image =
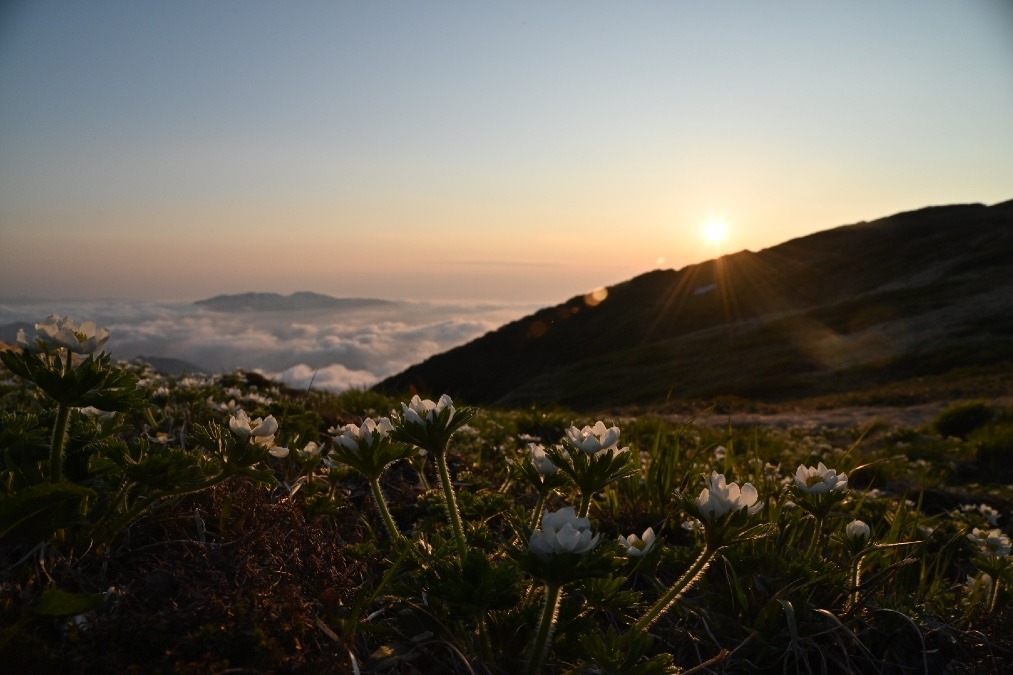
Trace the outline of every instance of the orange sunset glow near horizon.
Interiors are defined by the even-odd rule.
[[[937,204],[1004,201],[1013,197],[1013,6],[1000,0],[863,2],[807,6],[790,3],[700,3],[526,2],[484,6],[407,3],[144,2],[6,2],[0,9],[0,297],[193,300],[223,293],[315,291],[341,297],[551,303],[609,286],[658,267],[677,268],[744,249],[759,250],[812,232]]]

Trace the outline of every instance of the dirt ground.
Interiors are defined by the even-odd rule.
[[[754,412],[721,414],[713,413],[697,418],[699,423],[714,426],[757,426],[782,428],[797,427],[806,428],[837,427],[841,428],[860,427],[878,421],[893,426],[916,427],[929,422],[949,405],[945,401],[909,406],[860,406],[821,410],[791,409],[779,412],[763,413]]]
[[[713,426],[726,426],[743,427],[758,426],[782,428],[800,427],[813,429],[822,427],[839,428],[861,427],[876,422],[899,427],[916,427],[930,423],[937,415],[951,405],[952,401],[937,401],[905,406],[852,406],[827,409],[814,409],[797,407],[765,412],[702,413],[694,419],[698,423]],[[1003,397],[992,400],[992,404],[998,407],[1007,407],[1013,405],[1013,398]],[[677,416],[684,420],[685,416]]]

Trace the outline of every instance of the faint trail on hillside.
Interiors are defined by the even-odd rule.
[[[737,427],[812,428],[828,427],[839,428],[861,427],[877,421],[891,426],[916,427],[929,423],[942,411],[950,405],[949,400],[908,406],[856,406],[822,410],[797,409],[768,413],[753,412],[724,414],[712,413],[699,415],[695,420],[697,424],[714,427],[729,426]]]

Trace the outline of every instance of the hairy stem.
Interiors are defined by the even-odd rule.
[[[537,528],[540,521],[547,497],[547,492],[540,493],[528,528],[533,532]]]
[[[400,533],[392,517],[379,483],[379,478],[370,478],[369,482],[376,506],[383,520],[389,535],[393,541],[400,541],[404,540],[404,536]]]
[[[70,410],[70,406],[63,403],[59,403],[56,421],[54,426],[51,444],[50,465],[50,478],[51,482],[59,482],[62,478],[62,469],[65,444]]]
[[[662,615],[666,612],[675,601],[700,578],[719,549],[707,546],[684,574],[651,608],[632,628],[636,631],[645,631]]]
[[[851,574],[851,588],[850,597],[847,609],[852,610],[857,606],[859,598],[859,586],[861,582],[862,567],[863,555],[859,554],[856,558],[853,564]]]
[[[588,514],[593,492],[588,492],[586,493],[582,492],[577,516],[581,518],[586,518]]]
[[[540,672],[548,651],[555,625],[562,596],[562,586],[557,584],[546,584],[544,603],[537,630],[535,641],[532,646],[527,668],[525,672],[529,675],[533,675]]]
[[[440,481],[446,503],[448,515],[454,533],[462,565],[467,556],[467,547],[461,519],[446,460],[445,452],[435,454],[439,471]]]
[[[823,527],[823,518],[817,516],[815,527],[812,539],[805,555],[806,559],[811,558],[815,551],[819,540],[820,540]]]
[[[994,611],[998,596],[1000,584],[1001,582],[999,573],[994,575],[987,604],[987,614],[991,615]]]
[[[66,439],[70,408],[65,402],[59,402],[58,409],[51,442],[50,465],[50,482],[59,482],[62,478],[62,469],[65,443]],[[64,376],[68,375],[72,369],[73,358],[71,351],[67,348],[67,355],[64,367]]]

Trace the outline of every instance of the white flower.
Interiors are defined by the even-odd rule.
[[[86,321],[78,325],[69,317],[64,318],[54,314],[47,318],[44,322],[35,324],[37,336],[34,344],[28,342],[22,329],[17,332],[17,344],[31,351],[39,351],[46,346],[69,349],[72,353],[85,354],[91,354],[101,349],[109,339],[109,331],[105,328],[98,329],[94,321]]]
[[[270,415],[265,419],[257,418],[252,421],[242,409],[238,409],[230,418],[229,423],[230,430],[239,438],[251,438],[257,444],[267,447],[274,447],[274,435],[278,429],[278,424],[274,417]]]
[[[558,467],[548,458],[542,445],[534,443],[528,445],[531,461],[538,473],[542,475],[554,474],[558,471]]]
[[[585,554],[597,545],[600,535],[592,535],[588,518],[578,518],[573,507],[566,507],[554,512],[547,512],[542,519],[542,527],[532,533],[528,547],[543,561],[558,553],[568,553]]]
[[[589,455],[593,456],[611,449],[617,449],[620,432],[619,428],[615,426],[606,428],[603,422],[599,420],[593,427],[585,425],[581,430],[574,426],[569,427],[566,431],[567,440]],[[629,448],[621,448],[617,452],[624,452]]]
[[[994,526],[998,524],[997,522],[1000,517],[999,511],[985,504],[980,504],[978,507],[978,511],[988,520],[989,524]]]
[[[822,494],[834,491],[842,491],[846,489],[848,480],[846,474],[838,474],[835,470],[827,468],[821,461],[817,467],[806,467],[800,464],[795,475],[795,485],[804,492],[812,494]]]
[[[1000,529],[982,530],[978,528],[974,528],[971,533],[966,536],[978,546],[983,553],[1000,557],[1009,555],[1013,547],[1008,536],[1003,533]]]
[[[364,441],[366,445],[371,447],[387,436],[393,430],[393,426],[388,418],[382,417],[375,421],[371,418],[366,418],[360,427],[353,424],[348,424],[337,430],[334,438],[335,444],[354,452],[358,452],[360,445],[360,441]]]
[[[710,488],[704,488],[696,500],[696,504],[702,517],[705,521],[712,522],[731,511],[737,511],[743,508],[748,508],[750,513],[755,513],[762,505],[757,502],[758,494],[754,486],[747,482],[741,487],[736,483],[727,484],[725,476],[715,471],[711,475]]]
[[[79,412],[90,418],[100,420],[108,420],[115,416],[116,413],[111,411],[103,411],[91,406],[79,408]]]
[[[288,456],[290,452],[289,448],[277,446],[274,446],[268,450],[269,454],[277,458],[284,458]]]
[[[415,395],[408,404],[402,403],[402,410],[404,418],[406,422],[424,425],[428,421],[434,421],[445,408],[450,410],[450,419],[452,419],[455,411],[452,400],[448,395],[443,394],[437,403],[429,399],[422,400],[418,395]]]
[[[320,453],[323,447],[314,441],[309,441],[301,450],[297,450],[298,454],[301,459],[307,459],[318,456]]]
[[[681,523],[681,528],[689,532],[694,532],[702,528],[702,522],[697,519],[689,519]]]
[[[244,400],[264,406],[272,405],[273,400],[266,396],[259,394],[255,392],[249,392],[244,398]]]
[[[981,573],[978,578],[968,576],[965,586],[966,591],[968,595],[974,595],[978,591],[987,596],[990,592],[992,584],[992,577],[987,573]]]
[[[230,399],[228,403],[215,403],[211,397],[209,397],[208,402],[211,407],[218,412],[223,413],[233,413],[239,407],[235,399]]]
[[[854,520],[846,525],[845,532],[848,539],[859,541],[863,543],[869,540],[871,534],[870,527],[864,522],[860,520]]]
[[[626,537],[618,536],[619,541],[626,549],[629,556],[634,557],[639,557],[647,554],[653,547],[656,541],[655,531],[649,527],[644,531],[643,535],[639,537],[635,534],[631,534]]]
[[[713,455],[715,460],[721,463],[725,459],[727,452],[726,447],[718,445],[714,450]]]

